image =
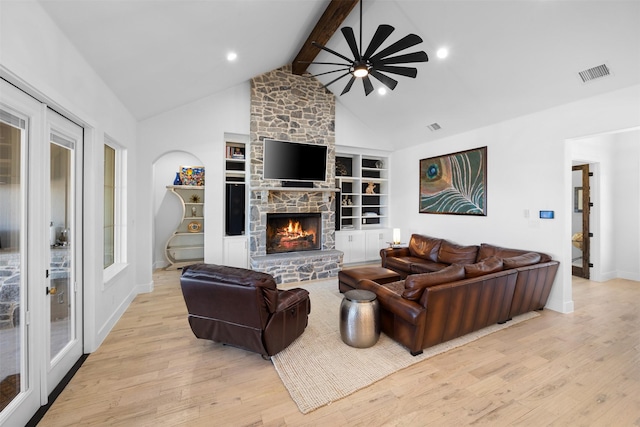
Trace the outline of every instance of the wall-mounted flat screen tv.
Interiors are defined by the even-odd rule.
[[[282,141],[270,139],[264,139],[264,157],[263,164],[264,170],[263,179],[271,179],[287,181],[326,181],[327,145],[322,145]]]

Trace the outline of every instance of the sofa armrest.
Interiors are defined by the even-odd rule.
[[[419,323],[425,315],[426,311],[425,307],[413,301],[408,300],[379,284],[367,279],[359,281],[359,288],[368,290],[375,293],[380,304],[384,309],[410,323],[415,325]]]
[[[386,267],[386,262],[387,258],[398,257],[406,257],[410,256],[410,250],[406,247],[402,247],[400,248],[384,248],[380,250],[381,264],[382,267]]]
[[[309,293],[307,290],[300,288],[293,288],[295,289],[283,290],[278,290],[278,303],[275,312],[284,311],[298,304],[302,301],[309,299]]]
[[[298,288],[281,291],[279,296],[277,309],[270,317],[262,333],[262,338],[256,338],[263,343],[267,356],[271,356],[279,352],[288,346],[303,333],[308,323],[308,316],[310,312],[310,300],[308,295],[308,291]]]

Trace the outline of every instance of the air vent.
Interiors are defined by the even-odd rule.
[[[429,130],[434,131],[436,131],[442,128],[441,127],[438,123],[434,123],[430,125],[428,125]]]
[[[610,71],[608,67],[604,64],[582,71],[578,73],[583,83],[585,83],[597,79],[605,77],[610,75]]]

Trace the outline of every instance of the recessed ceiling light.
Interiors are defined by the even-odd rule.
[[[448,53],[448,49],[444,48],[440,48],[436,53],[437,57],[441,59],[443,59],[447,57],[449,52]]]
[[[237,58],[237,54],[235,52],[231,52],[227,54],[227,60],[231,62],[236,60]]]
[[[383,96],[387,94],[387,92],[386,88],[382,87],[381,86],[378,90],[378,94]]]

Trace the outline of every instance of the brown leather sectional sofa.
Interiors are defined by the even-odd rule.
[[[397,271],[404,280],[380,285],[370,280],[360,280],[358,288],[371,290],[377,294],[381,309],[381,323],[382,331],[408,348],[412,355],[421,354],[423,349],[455,338],[496,323],[503,323],[522,313],[543,308],[547,301],[559,264],[546,254],[532,251],[504,248],[484,243],[478,246],[461,246],[443,239],[414,234],[407,248],[389,248],[381,250],[382,267]]]

